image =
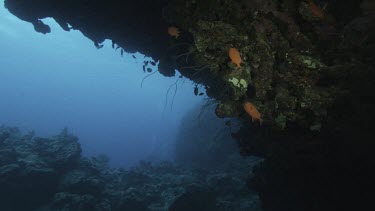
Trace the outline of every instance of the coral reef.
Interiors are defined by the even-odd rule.
[[[107,156],[100,156],[89,158],[81,157],[81,150],[78,138],[68,133],[66,129],[56,136],[51,138],[40,138],[22,134],[17,128],[0,127],[0,210],[7,211],[28,210],[47,211],[61,211],[65,210],[84,211],[105,211],[116,210],[147,211],[184,211],[193,210],[232,211],[259,210],[260,206],[258,195],[247,187],[246,182],[247,174],[259,160],[255,158],[244,160],[232,159],[232,162],[228,162],[226,168],[232,170],[211,171],[200,169],[193,170],[175,166],[167,162],[156,165],[144,162],[129,170],[109,168]]]
[[[51,16],[65,29],[69,29],[68,24],[79,30],[98,46],[105,39],[111,39],[129,53],[138,51],[159,61],[159,71],[166,76],[173,76],[176,68],[185,77],[205,86],[208,96],[215,99],[218,105],[215,113],[220,117],[236,117],[242,120],[242,128],[234,134],[240,146],[240,152],[246,155],[253,154],[265,156],[265,162],[258,168],[255,179],[248,183],[258,189],[265,210],[336,210],[369,206],[375,189],[375,184],[368,178],[374,178],[375,161],[372,155],[375,150],[374,142],[375,96],[375,62],[375,6],[372,0],[224,0],[220,1],[208,0],[199,1],[195,0],[121,1],[71,1],[41,0],[35,1],[5,0],[5,6],[18,17],[33,24],[37,32],[46,33],[50,30],[40,19]],[[263,125],[253,123],[242,106],[245,101],[251,102],[262,116]],[[240,68],[233,64],[228,53],[231,48],[237,49],[241,59]],[[180,32],[178,39],[168,36],[167,28],[174,25]],[[7,159],[14,159],[14,153],[8,150]],[[3,133],[0,137],[0,144],[7,135]],[[12,171],[17,168],[10,166],[5,170]]]

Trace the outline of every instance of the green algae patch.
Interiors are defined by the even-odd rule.
[[[312,69],[318,69],[324,66],[324,65],[317,60],[311,57],[303,55],[300,56],[302,62],[307,68]]]

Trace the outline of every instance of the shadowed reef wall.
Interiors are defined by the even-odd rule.
[[[159,61],[159,71],[166,76],[174,75],[175,68],[184,76],[205,86],[208,96],[216,100],[217,105],[216,114],[220,117],[235,117],[241,120],[242,128],[231,136],[236,138],[242,154],[253,154],[265,156],[265,161],[257,168],[256,177],[248,183],[258,190],[265,210],[321,210],[356,209],[371,205],[370,200],[374,193],[375,160],[372,155],[375,149],[374,142],[375,93],[374,57],[375,47],[375,6],[372,0],[264,0],[249,0],[197,1],[193,0],[151,1],[111,1],[6,0],[5,5],[14,15],[33,24],[37,32],[48,33],[50,28],[42,23],[42,18],[53,17],[65,30],[78,29],[100,49],[102,40],[110,39],[121,48],[128,52],[138,51]],[[253,122],[243,108],[243,102],[250,102],[257,108],[263,120],[262,126],[257,122]],[[235,66],[228,55],[229,48],[238,49],[242,62],[240,67]],[[167,30],[172,25],[179,29],[180,35],[177,39],[168,35]]]

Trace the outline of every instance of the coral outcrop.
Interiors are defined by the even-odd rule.
[[[247,173],[260,160],[253,158],[245,160],[238,159],[228,163],[226,167],[232,171],[222,170],[208,171],[201,169],[193,170],[175,166],[166,162],[157,165],[153,165],[147,162],[142,162],[137,166],[129,170],[109,168],[108,159],[105,155],[89,158],[82,157],[78,138],[68,133],[66,129],[56,136],[51,138],[40,138],[22,134],[17,128],[0,127],[0,187],[0,210],[7,211],[27,210],[48,211],[118,211],[128,210],[135,211],[189,211],[193,210],[218,211],[233,211],[258,210],[260,206],[258,195],[247,187],[246,183]]]
[[[65,29],[77,29],[93,41],[98,48],[103,40],[109,39],[129,53],[138,51],[159,61],[159,72],[166,76],[173,76],[176,68],[184,76],[205,87],[208,96],[215,99],[218,104],[216,114],[220,117],[236,117],[242,120],[242,128],[232,135],[237,138],[241,153],[262,155],[267,158],[256,174],[257,179],[249,183],[259,190],[265,210],[336,210],[369,206],[375,189],[375,185],[370,178],[374,178],[375,161],[372,154],[375,150],[374,138],[375,100],[375,57],[375,6],[372,0],[224,0],[220,1],[208,0],[201,1],[193,0],[120,1],[114,0],[105,1],[5,0],[5,6],[16,16],[33,24],[37,32],[47,33],[51,30],[40,20],[51,16]],[[264,125],[254,124],[241,105],[246,101],[251,102],[263,117]],[[241,60],[240,68],[233,64],[227,52],[232,48],[238,49]],[[178,39],[168,36],[167,28],[174,25],[180,32]],[[17,171],[17,166],[7,166],[6,171]],[[14,151],[3,151],[9,155],[11,161]],[[7,134],[0,136],[1,142]]]

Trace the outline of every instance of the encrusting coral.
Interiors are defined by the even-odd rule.
[[[209,211],[246,210],[258,210],[260,205],[258,195],[247,188],[244,181],[248,174],[243,169],[250,169],[261,160],[255,157],[249,158],[242,158],[237,155],[233,155],[214,170],[203,169],[195,170],[176,166],[168,162],[162,162],[158,164],[142,161],[131,169],[113,168],[109,166],[109,158],[103,154],[91,158],[81,157],[81,148],[77,138],[64,130],[59,135],[52,138],[33,137],[33,133],[29,134],[23,134],[16,128],[0,127],[0,210],[32,210],[45,211],[49,210],[100,211],[143,211],[202,210]],[[231,168],[230,173],[223,170],[227,168]]]

